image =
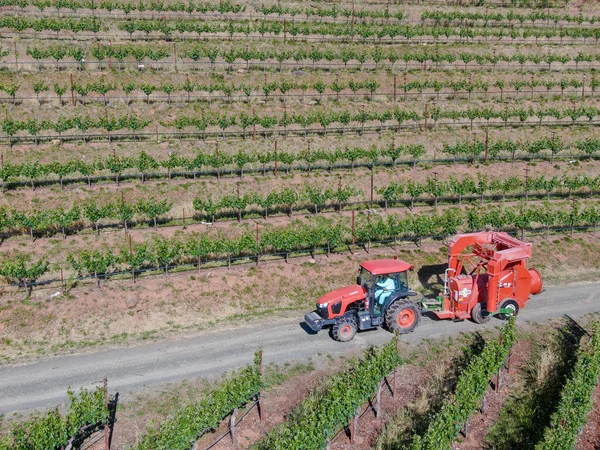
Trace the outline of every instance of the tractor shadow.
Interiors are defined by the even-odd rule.
[[[424,297],[434,298],[443,289],[444,281],[444,272],[447,267],[447,264],[438,264],[422,266],[417,272],[419,282],[425,291]]]
[[[429,299],[436,299],[437,294],[443,290],[444,280],[444,272],[447,267],[447,264],[436,264],[423,266],[417,271],[417,276],[420,283],[424,290],[423,297]],[[433,312],[427,311],[422,315],[436,322],[441,320]]]
[[[310,328],[306,322],[303,321],[299,323],[300,328],[301,328],[309,335],[317,335],[318,333]]]

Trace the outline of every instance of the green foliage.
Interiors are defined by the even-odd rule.
[[[550,424],[545,431],[543,439],[534,449],[539,450],[574,449],[577,442],[578,435],[587,420],[587,416],[593,405],[592,397],[600,375],[600,322],[596,322],[593,327],[593,333],[587,345],[580,347],[574,368],[561,393],[561,398],[557,410],[552,416]]]
[[[257,352],[254,363],[240,370],[220,383],[204,398],[175,412],[173,416],[161,424],[150,427],[142,436],[136,448],[140,450],[189,450],[199,437],[211,429],[216,429],[220,422],[235,408],[241,407],[250,401],[260,391],[262,384],[261,375],[259,367],[259,357]]]
[[[71,390],[67,392],[70,402],[69,408],[66,415],[62,415],[55,409],[41,415],[37,414],[28,420],[17,424],[10,429],[8,435],[0,443],[0,450],[59,450],[65,447],[70,438],[77,436],[81,433],[83,427],[89,425],[95,427],[106,423],[109,419],[109,411],[105,404],[106,391],[103,387],[99,387],[92,391],[82,389],[78,396]]]
[[[492,376],[500,370],[506,359],[515,340],[515,320],[513,316],[502,330],[500,340],[487,342],[481,354],[474,357],[472,361],[459,377],[456,386],[453,399],[447,400],[432,420],[424,436],[416,436],[412,448],[416,450],[426,449],[431,450],[445,450],[449,448],[456,438],[464,425],[479,406],[488,389]]]
[[[30,295],[32,287],[30,283],[33,283],[48,271],[49,267],[48,261],[41,259],[31,264],[31,255],[19,253],[11,255],[5,255],[3,259],[0,263],[0,276],[4,277],[9,283],[16,283],[23,284]]]
[[[254,446],[254,450],[292,450],[325,448],[328,439],[332,438],[340,428],[349,423],[359,407],[365,404],[375,393],[380,382],[403,362],[397,351],[395,338],[386,344],[367,350],[362,358],[349,362],[345,370],[332,376],[320,391],[315,392],[303,401],[301,405],[290,414],[288,421],[269,432],[266,437]]]

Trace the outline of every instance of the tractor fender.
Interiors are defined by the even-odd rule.
[[[409,291],[405,291],[399,292],[390,296],[384,303],[382,307],[382,311],[385,313],[393,303],[400,299],[405,299],[409,297],[413,297],[418,295],[416,292],[408,290]]]

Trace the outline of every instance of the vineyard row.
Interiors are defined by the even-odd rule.
[[[92,0],[0,0],[0,7],[18,7],[22,9],[34,7],[41,11],[52,8],[64,13],[66,9],[75,12],[81,9],[92,11],[121,11],[128,15],[133,12],[178,12],[188,14],[191,19],[196,12],[205,15],[210,14],[210,18],[214,20],[214,13],[218,12],[222,15],[244,13],[247,9],[246,5],[235,4],[229,0],[217,3],[199,2],[192,1],[188,2],[165,3],[161,1],[154,1],[148,2],[140,1],[136,3],[105,0],[96,2]],[[264,16],[275,15],[280,16],[285,15],[294,18],[298,16],[326,18],[330,17],[334,19],[342,17],[350,21],[357,19],[390,19],[403,20],[407,15],[401,10],[390,12],[388,8],[382,9],[367,9],[345,8],[335,5],[330,8],[318,6],[318,7],[303,8],[284,6],[278,3],[270,5],[262,5],[254,9],[254,14],[260,14]],[[594,23],[595,17],[587,18],[583,20],[566,15],[562,20],[576,22],[580,24],[584,22]],[[246,16],[242,18],[260,18],[256,16]]]
[[[547,69],[557,69],[556,63],[560,63],[564,66],[574,62],[577,70],[581,63],[593,64],[600,61],[600,55],[581,53],[567,55],[527,53],[518,52],[512,55],[500,53],[481,53],[461,52],[457,54],[438,50],[424,50],[412,52],[406,52],[396,49],[387,50],[379,46],[372,50],[370,48],[356,49],[349,46],[340,50],[330,47],[323,49],[318,47],[287,49],[278,48],[274,49],[233,48],[225,49],[206,45],[177,50],[177,43],[170,46],[164,45],[115,44],[110,46],[99,45],[86,49],[79,45],[49,45],[43,48],[30,46],[25,52],[41,64],[41,59],[54,59],[58,69],[58,63],[66,58],[73,58],[72,64],[76,64],[82,71],[92,56],[100,66],[105,60],[112,68],[111,58],[115,60],[117,68],[130,63],[124,60],[129,57],[135,59],[137,66],[142,65],[145,59],[151,60],[156,68],[162,63],[170,65],[175,64],[183,64],[181,57],[190,59],[195,64],[210,64],[211,68],[221,61],[231,67],[240,59],[249,69],[251,62],[263,66],[272,65],[280,68],[290,60],[313,69],[325,62],[332,65],[334,61],[342,61],[344,67],[355,61],[361,69],[365,63],[372,61],[375,65],[375,69],[387,61],[393,70],[397,61],[403,61],[407,70],[410,62],[417,62],[424,70],[427,64],[438,69],[459,68],[466,70],[471,67],[473,62],[480,66],[496,67],[498,63],[518,63],[522,72],[526,64],[547,65]],[[12,53],[7,49],[0,48],[0,57],[8,56]],[[15,62],[2,62],[14,66],[18,69],[18,56],[15,55]],[[463,67],[454,67],[456,62],[463,63]],[[161,61],[171,57],[174,61]]]
[[[494,200],[503,199],[519,200],[544,197],[549,201],[552,193],[556,198],[591,197],[600,190],[600,177],[577,176],[571,177],[565,175],[561,178],[529,177],[525,180],[514,177],[488,180],[487,176],[480,176],[476,179],[468,177],[460,179],[452,176],[448,181],[431,178],[424,182],[391,183],[374,189],[382,198],[371,198],[371,208],[374,204],[386,206],[406,205],[412,209],[417,201],[436,205],[443,203],[457,203],[461,206],[464,199],[470,201],[477,199],[483,203],[486,197]],[[168,225],[180,218],[164,217],[174,206],[165,199],[159,201],[153,198],[132,203],[121,197],[120,201],[98,205],[95,200],[90,200],[81,207],[77,205],[67,208],[63,207],[22,211],[0,207],[0,234],[3,238],[28,233],[32,239],[37,235],[49,235],[60,230],[65,238],[68,233],[94,228],[98,233],[101,224],[103,228],[122,226],[126,232],[133,225],[150,221],[156,229],[158,222]],[[355,208],[370,204],[363,192],[349,185],[342,186],[341,181],[336,189],[325,189],[306,184],[302,189],[286,188],[264,194],[254,192],[226,195],[216,199],[202,195],[195,198],[193,204],[196,214],[181,219],[190,223],[208,220],[214,222],[217,216],[229,218],[236,215],[239,222],[245,217],[262,215],[266,220],[271,213],[286,213],[291,217],[294,211],[308,211],[317,214],[326,210],[340,210],[344,207],[351,206]],[[107,222],[106,219],[119,219],[119,224]],[[350,201],[353,197],[361,200]]]
[[[175,136],[183,137],[191,126],[198,131],[192,136],[201,136],[204,140],[209,132],[209,126],[222,130],[213,134],[225,136],[225,131],[235,126],[239,131],[233,132],[246,138],[248,130],[256,137],[256,125],[260,125],[263,129],[258,131],[266,136],[272,129],[279,125],[286,136],[291,131],[305,136],[310,131],[325,135],[328,131],[343,134],[347,131],[365,132],[366,123],[379,122],[380,126],[373,128],[381,132],[386,128],[399,130],[405,122],[426,129],[432,126],[472,126],[476,120],[486,120],[476,124],[480,126],[508,126],[510,119],[517,118],[519,122],[511,122],[510,125],[545,125],[544,118],[553,118],[552,125],[568,125],[576,123],[583,117],[587,120],[581,124],[591,124],[593,119],[600,114],[600,110],[592,106],[575,106],[571,109],[547,108],[517,108],[497,110],[489,107],[460,110],[443,109],[436,105],[426,105],[423,113],[398,108],[383,110],[379,112],[362,110],[358,112],[343,110],[335,112],[326,109],[318,110],[308,114],[288,114],[286,109],[281,116],[259,115],[243,112],[238,115],[229,115],[201,111],[201,117],[181,116],[172,121],[158,121],[163,128],[177,129]],[[106,111],[106,116],[94,119],[89,116],[59,117],[56,121],[31,119],[20,121],[10,117],[0,122],[0,128],[5,135],[8,145],[25,140],[32,140],[37,144],[39,140],[62,139],[119,139],[119,135],[111,134],[117,131],[128,130],[134,132],[133,136],[153,136],[152,132],[144,134],[143,129],[151,129],[152,121],[132,114],[110,117]],[[83,134],[68,137],[62,134],[70,130],[77,130]],[[104,130],[106,135],[85,134],[94,130]],[[56,135],[39,135],[43,131],[54,131]],[[327,129],[334,123],[341,125],[338,129]],[[310,130],[311,125],[322,126],[321,130]],[[155,133],[158,141],[158,124],[154,123]],[[293,125],[298,125],[300,129],[289,129]],[[437,122],[447,118],[449,122]],[[29,137],[19,132],[26,131]],[[361,124],[352,128],[350,124]],[[530,118],[536,120],[527,122]],[[566,118],[570,121],[560,121]]]
[[[331,376],[320,391],[314,391],[290,414],[288,420],[270,431],[266,436],[255,445],[256,450],[280,450],[319,449],[326,448],[336,435],[339,429],[346,426],[356,414],[357,410],[375,395],[385,378],[394,372],[404,362],[400,356],[397,347],[397,336],[389,342],[381,346],[367,350],[362,358],[353,360],[340,372]]]
[[[306,40],[311,37],[320,41],[335,40],[362,40],[380,43],[394,43],[411,41],[416,38],[431,37],[436,42],[469,42],[469,39],[485,38],[486,42],[504,43],[506,38],[508,43],[526,42],[534,37],[536,44],[541,38],[543,43],[587,43],[587,38],[597,42],[600,37],[600,27],[531,28],[501,27],[496,28],[452,27],[429,27],[421,25],[396,25],[348,24],[274,21],[263,20],[255,21],[232,20],[226,21],[162,20],[137,19],[117,22],[118,30],[128,33],[132,40],[135,32],[137,39],[150,38],[151,33],[159,33],[159,37],[175,37],[179,39],[187,39],[194,36],[240,38],[246,40],[251,37],[263,38],[278,38],[294,40]],[[96,38],[102,38],[100,32],[110,30],[109,22],[94,18],[35,18],[15,16],[4,16],[0,21],[0,28],[10,29],[19,32],[32,29],[38,32],[46,30],[56,32],[67,31],[72,33],[93,32]],[[402,37],[404,41],[397,40]]]
[[[60,450],[73,445],[74,441],[87,437],[102,426],[109,423],[112,405],[105,385],[92,391],[82,389],[78,396],[71,390],[67,391],[69,398],[69,407],[66,414],[61,414],[57,408],[51,410],[44,414],[34,414],[32,418],[22,422],[18,422],[9,429],[8,433],[4,438],[0,438],[0,450]]]
[[[507,325],[503,327],[498,340],[488,341],[480,355],[475,356],[459,377],[452,397],[446,400],[437,414],[432,418],[426,431],[422,436],[417,435],[414,440],[412,450],[441,450],[450,448],[457,437],[470,418],[480,406],[489,388],[492,378],[504,365],[515,341],[515,320],[513,316]]]
[[[14,165],[1,156],[0,177],[5,189],[8,182],[18,186],[18,180],[24,179],[35,189],[35,185],[66,182],[71,183],[80,179],[66,179],[69,175],[80,173],[90,186],[92,180],[107,179],[102,173],[109,170],[117,184],[121,177],[145,179],[186,175],[195,177],[205,175],[201,168],[211,169],[210,175],[220,177],[221,173],[231,172],[230,167],[236,167],[236,173],[242,176],[245,170],[256,170],[255,163],[260,163],[263,176],[269,171],[277,175],[277,171],[304,170],[310,171],[317,168],[338,169],[352,169],[359,166],[372,168],[376,166],[400,163],[417,164],[426,153],[424,145],[393,145],[385,147],[350,147],[331,149],[304,149],[299,152],[271,151],[262,152],[239,150],[234,155],[215,148],[213,153],[200,151],[193,158],[173,153],[166,159],[157,159],[142,151],[138,157],[123,157],[114,153],[105,158],[89,162],[79,159],[42,164],[38,160]],[[533,156],[548,153],[553,157],[567,151],[569,158],[592,157],[600,150],[600,139],[588,138],[567,143],[558,136],[531,141],[498,140],[494,141],[460,141],[454,144],[443,143],[442,151],[460,161],[467,157],[470,162],[485,155],[486,159],[501,160],[510,157],[514,162],[519,154]],[[295,166],[296,162],[305,162],[307,166]],[[42,178],[54,174],[58,179]],[[167,169],[166,173],[155,171],[160,168]],[[184,173],[176,172],[177,168],[189,171]],[[137,169],[139,173],[130,173],[130,169]],[[320,161],[328,166],[319,166]]]
[[[556,410],[552,416],[550,424],[546,429],[542,440],[535,446],[535,450],[546,450],[575,448],[580,433],[588,418],[588,414],[593,406],[593,394],[597,386],[600,374],[600,322],[595,322],[590,340],[579,348],[576,361],[570,377],[562,389],[560,401]]]
[[[318,17],[321,20],[330,18],[334,21],[339,18],[348,23],[353,23],[357,20],[374,19],[393,20],[417,24],[417,21],[408,19],[408,15],[401,10],[391,12],[388,8],[371,10],[339,7],[335,4],[330,8],[321,7],[301,8],[277,4],[263,5],[245,14],[247,10],[246,6],[236,5],[229,1],[214,4],[204,3],[194,4],[153,2],[149,3],[123,3],[106,0],[96,3],[92,1],[62,0],[1,0],[0,7],[17,7],[23,10],[31,6],[44,13],[48,9],[55,9],[57,14],[74,13],[84,8],[86,16],[115,18],[120,19],[145,17],[134,13],[154,12],[159,13],[183,13],[188,15],[175,18],[194,18],[195,12],[214,20],[214,13],[219,13],[229,19],[236,19],[287,18],[293,21]],[[426,10],[420,15],[421,23],[432,22],[436,25],[462,25],[473,26],[476,21],[482,21],[484,26],[513,26],[515,21],[521,26],[528,24],[536,26],[553,24],[555,26],[575,23],[580,25],[585,23],[594,24],[599,21],[599,16],[592,16],[551,13],[547,11],[538,11],[526,14],[520,14],[511,9],[506,13],[474,12]],[[115,16],[112,11],[122,11],[126,16]],[[109,15],[102,16],[96,11],[107,11]]]
[[[361,243],[368,249],[371,242],[407,240],[420,242],[421,238],[428,236],[444,236],[456,234],[459,230],[506,229],[532,230],[537,229],[549,230],[554,227],[570,227],[571,233],[576,226],[596,226],[600,221],[600,208],[597,202],[572,202],[572,205],[551,204],[510,207],[492,207],[485,209],[480,206],[468,208],[463,211],[457,208],[449,208],[440,212],[416,214],[403,218],[396,215],[359,217],[354,228],[350,227],[347,219],[329,220],[323,217],[318,217],[306,223],[297,221],[287,226],[269,227],[259,233],[247,230],[237,237],[226,236],[220,231],[188,234],[182,237],[168,238],[158,237],[151,241],[135,242],[130,238],[124,245],[100,250],[84,250],[67,258],[74,272],[73,279],[95,278],[97,282],[102,278],[131,273],[134,282],[136,272],[162,270],[168,273],[169,268],[177,265],[200,269],[203,264],[226,260],[228,265],[235,259],[251,258],[258,264],[261,257],[283,255],[287,258],[293,252],[305,253],[310,252],[316,257],[317,248],[326,248],[328,253],[339,248]],[[6,254],[0,265],[0,273],[8,282],[23,286],[30,291],[38,279],[50,270],[48,261],[43,257],[31,264],[31,254]],[[40,283],[45,284],[60,280],[48,280]]]
[[[263,385],[262,366],[262,352],[256,352],[254,358],[254,363],[239,370],[217,384],[216,388],[212,389],[207,396],[180,409],[162,423],[150,425],[143,433],[134,449],[141,450],[188,450],[195,447],[194,445],[202,435],[209,431],[217,428],[224,418],[237,408],[243,407],[258,396]]]
[[[264,98],[267,102],[269,97],[282,99],[299,97],[302,102],[304,97],[318,94],[320,103],[324,97],[339,100],[340,96],[354,98],[368,96],[371,100],[376,96],[385,96],[392,99],[399,98],[433,96],[439,99],[440,95],[468,95],[469,101],[472,95],[483,94],[487,95],[499,94],[502,101],[504,95],[526,93],[547,96],[560,93],[564,97],[564,91],[574,88],[567,93],[584,97],[588,86],[588,94],[592,98],[600,85],[600,81],[594,73],[586,84],[586,77],[555,80],[515,80],[507,82],[499,77],[493,84],[488,81],[475,80],[441,81],[436,80],[414,81],[404,84],[395,84],[395,90],[386,92],[377,90],[382,86],[376,79],[369,79],[362,81],[350,80],[346,83],[337,79],[329,84],[322,80],[318,80],[312,83],[303,83],[287,80],[268,82],[262,85],[224,83],[212,84],[193,83],[188,79],[181,84],[167,83],[156,84],[128,82],[119,84],[102,79],[88,83],[73,82],[70,86],[71,102],[84,104],[96,101],[106,104],[110,100],[123,99],[127,105],[132,101],[142,100],[148,103],[164,100],[168,102],[183,100],[188,102],[202,100],[208,102],[222,100],[230,102],[236,99],[248,102],[253,98]],[[36,97],[17,97],[17,93],[23,85],[13,82],[0,84],[0,90],[11,97],[0,101],[10,101],[15,105],[25,100],[34,99],[41,105],[43,101],[57,99],[63,107],[63,97],[67,91],[67,86],[55,83],[53,87],[56,97],[42,95],[50,90],[50,86],[43,81],[37,81],[31,86]],[[127,97],[107,95],[111,92],[123,92]],[[141,91],[146,97],[130,96],[134,91]],[[156,92],[163,92],[168,97],[152,95]],[[88,97],[89,93],[97,93],[102,97]],[[539,86],[544,86],[547,91],[533,89]],[[552,89],[556,87],[560,87],[560,92]],[[193,95],[194,91],[205,95]],[[345,90],[350,90],[352,94],[344,93]],[[177,92],[186,93],[177,97]],[[490,87],[495,87],[496,91],[490,91]],[[506,89],[507,85],[515,90]]]

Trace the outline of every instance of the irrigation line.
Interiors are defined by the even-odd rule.
[[[102,274],[98,274],[98,280],[107,281],[117,276],[130,278],[132,274],[139,275],[155,272],[165,275],[165,266],[169,275],[202,270],[202,266],[206,266],[210,269],[217,267],[228,267],[255,264],[257,255],[246,255],[241,257],[220,258],[203,261],[198,269],[197,261],[181,264],[130,270],[121,271]],[[344,243],[334,250],[319,246],[308,249],[297,249],[286,252],[265,253],[258,255],[263,264],[270,262],[278,262],[307,256],[326,255],[333,253],[352,253],[352,243]],[[56,278],[35,282],[0,285],[0,289],[35,287],[49,288],[57,284],[61,286],[74,281],[84,281],[97,280],[93,275],[81,276],[72,275],[63,279]],[[504,231],[514,235],[523,232],[534,234],[545,234],[551,232],[559,234],[566,232],[585,232],[591,229],[596,231],[598,225],[587,225],[568,227],[563,226],[557,227],[547,227],[519,230],[512,229]],[[368,246],[393,244],[394,248],[402,242],[417,242],[424,239],[444,240],[450,235],[404,236],[395,239],[375,240],[355,243],[358,248],[362,247],[366,249]],[[168,272],[173,269],[182,269],[175,272]],[[341,251],[340,247],[345,249]]]
[[[266,139],[270,137],[304,136],[310,136],[344,135],[355,132],[359,135],[368,134],[380,134],[387,130],[392,130],[398,132],[405,130],[423,129],[425,131],[435,131],[438,127],[478,128],[537,127],[560,126],[564,127],[600,125],[600,119],[581,121],[545,121],[541,120],[520,121],[499,121],[481,123],[477,120],[460,122],[456,121],[449,122],[439,121],[432,122],[430,118],[425,130],[425,122],[421,121],[411,124],[355,126],[321,128],[285,129],[261,129],[256,131],[256,136],[262,136]],[[145,140],[154,140],[159,141],[159,136],[164,140],[174,139],[187,140],[225,139],[235,137],[246,139],[253,137],[253,130],[244,131],[164,132],[118,133],[68,135],[6,136],[0,137],[5,145],[11,146],[18,143],[30,143],[37,144],[46,141],[59,140],[63,142],[100,141],[117,142],[135,142]]]

